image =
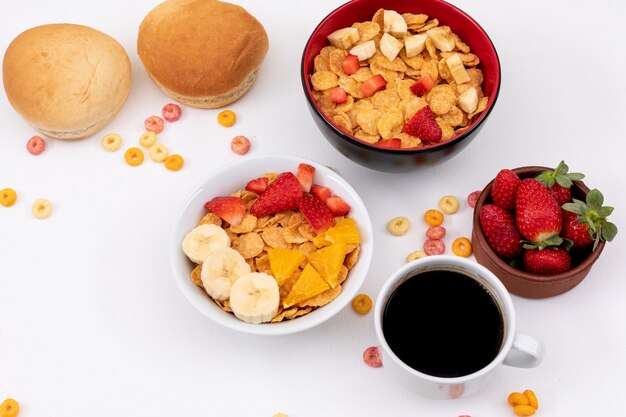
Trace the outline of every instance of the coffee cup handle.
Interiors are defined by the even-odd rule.
[[[524,368],[530,368],[538,366],[542,362],[545,351],[543,343],[531,336],[521,333],[516,333],[511,349],[503,362],[505,365]]]

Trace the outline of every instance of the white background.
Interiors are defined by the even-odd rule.
[[[239,1],[264,24],[270,38],[270,49],[257,82],[246,96],[229,107],[238,114],[238,124],[227,130],[216,123],[217,110],[184,109],[183,117],[160,134],[160,141],[187,160],[181,172],[170,172],[149,160],[134,169],[123,162],[123,151],[108,154],[99,145],[104,132],[77,143],[48,140],[46,152],[36,157],[26,152],[25,143],[35,132],[14,112],[3,94],[0,98],[0,187],[16,188],[20,200],[9,209],[0,206],[0,400],[13,396],[23,405],[21,416],[75,417],[92,416],[268,416],[281,411],[292,417],[353,416],[513,416],[505,400],[509,392],[532,388],[539,395],[541,416],[623,416],[622,396],[626,389],[626,279],[623,266],[626,228],[623,159],[626,154],[626,59],[624,54],[626,6],[624,2],[453,0],[489,31],[502,63],[502,87],[497,105],[479,136],[458,156],[437,166],[406,174],[383,174],[363,168],[336,152],[322,137],[310,116],[300,84],[299,69],[302,48],[318,21],[342,1]],[[230,139],[240,133],[252,138],[251,155],[277,152],[305,156],[335,168],[354,186],[368,206],[374,224],[375,254],[363,291],[374,297],[388,275],[404,264],[404,257],[423,243],[425,226],[420,217],[446,193],[464,199],[469,192],[483,187],[501,168],[535,165],[555,166],[563,158],[574,171],[585,172],[587,185],[599,188],[615,211],[610,219],[622,229],[582,284],[564,295],[534,301],[513,296],[519,330],[541,339],[547,347],[544,363],[533,369],[503,368],[494,382],[474,397],[451,401],[428,400],[409,393],[386,376],[385,370],[366,367],[360,357],[365,348],[376,343],[372,315],[358,316],[349,308],[319,327],[299,335],[265,338],[239,334],[210,322],[188,303],[173,280],[167,255],[167,240],[177,212],[198,181],[222,164],[240,159],[229,150]],[[145,0],[125,1],[4,1],[0,26],[0,46],[3,51],[18,33],[38,24],[62,22],[86,24],[110,34],[124,46],[132,63],[132,89],[126,106],[105,130],[119,132],[126,140],[124,148],[136,144],[145,118],[169,101],[146,75],[134,48],[139,23],[157,2]],[[459,213],[446,219],[450,239],[471,233],[471,210],[464,204]],[[412,219],[412,229],[402,238],[386,233],[386,221],[402,214]],[[30,213],[31,202],[42,196],[53,201],[54,213],[46,220],[36,220]]]

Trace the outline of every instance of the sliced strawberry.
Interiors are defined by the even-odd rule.
[[[335,220],[333,215],[325,203],[316,197],[305,192],[297,204],[300,211],[304,216],[308,222],[313,228],[317,234],[323,233],[335,224]]]
[[[240,197],[227,196],[223,197],[216,197],[204,204],[204,207],[208,210],[214,213],[231,225],[236,226],[241,223],[246,212],[246,206],[244,201]]]
[[[315,171],[315,168],[312,166],[304,163],[300,163],[297,169],[296,175],[298,180],[302,186],[303,190],[307,192],[310,192],[313,183],[313,179]]]
[[[254,180],[252,180],[246,185],[245,190],[252,192],[258,195],[260,195],[267,189],[268,185],[268,178],[266,177],[261,177]]]
[[[336,87],[330,90],[331,97],[331,101],[336,104],[341,104],[346,102],[347,100],[347,94],[345,90],[340,87]]]
[[[495,177],[491,190],[491,196],[494,204],[504,209],[512,212],[515,208],[515,201],[517,189],[521,181],[521,180],[515,172],[509,169],[501,169]]]
[[[360,65],[358,57],[355,55],[350,54],[346,56],[342,62],[342,67],[343,71],[345,74],[350,75],[355,73],[360,69]]]
[[[290,172],[284,172],[277,176],[275,180],[270,184],[265,191],[250,208],[250,213],[256,217],[260,217],[286,210],[294,209],[298,206],[298,202],[302,197],[303,191],[302,186],[294,174]]]
[[[419,79],[416,83],[411,86],[410,89],[415,95],[420,97],[427,93],[434,85],[434,81],[431,75],[427,74]]]
[[[526,271],[530,273],[542,275],[551,275],[565,272],[571,268],[571,257],[568,251],[562,248],[546,248],[542,249],[535,249],[527,250],[524,254],[524,266]]]
[[[393,138],[389,139],[383,139],[376,143],[377,146],[380,147],[394,149],[400,149],[401,147],[401,140],[397,138]]]
[[[435,119],[435,117],[429,106],[425,106],[415,113],[415,114],[403,128],[403,132],[413,136],[419,137],[425,144],[429,144],[440,141],[442,137],[442,131]]]
[[[351,208],[344,200],[337,196],[333,196],[326,199],[326,204],[334,216],[345,216],[350,212]]]
[[[381,75],[377,75],[362,83],[359,88],[365,97],[369,97],[373,95],[378,91],[382,89],[386,86],[387,82]]]
[[[313,184],[310,191],[312,195],[313,195],[320,199],[321,201],[326,202],[326,200],[330,197],[332,193],[330,189],[316,184]]]

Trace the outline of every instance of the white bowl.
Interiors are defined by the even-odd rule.
[[[365,205],[352,186],[338,174],[329,168],[319,163],[295,156],[279,155],[262,155],[245,158],[216,170],[199,183],[179,214],[173,229],[170,241],[170,256],[174,277],[183,293],[187,298],[200,312],[223,326],[246,333],[260,335],[285,335],[307,330],[328,320],[349,304],[361,287],[367,275],[371,261],[373,249],[373,233],[371,221]],[[328,187],[351,206],[350,216],[356,220],[362,240],[359,259],[355,267],[351,270],[339,296],[328,304],[298,318],[275,323],[252,324],[241,321],[232,314],[225,312],[211,300],[207,294],[190,280],[190,273],[194,265],[182,251],[181,244],[185,235],[195,227],[206,211],[203,206],[205,202],[217,196],[228,195],[242,188],[252,179],[257,178],[268,172],[280,173],[286,171],[296,172],[298,165],[303,162],[315,167],[315,183]]]

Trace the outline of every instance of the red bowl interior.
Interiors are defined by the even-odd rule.
[[[471,126],[475,126],[483,120],[490,111],[498,95],[500,84],[500,64],[496,50],[491,40],[482,27],[469,15],[455,6],[440,0],[352,0],[337,8],[324,18],[311,35],[303,54],[302,76],[306,83],[307,94],[311,97],[312,89],[309,76],[313,71],[314,58],[324,46],[328,46],[327,35],[338,29],[351,26],[353,23],[371,20],[375,12],[380,8],[405,13],[427,14],[430,19],[434,18],[438,19],[440,25],[447,25],[471,48],[471,52],[477,55],[481,61],[478,67],[483,71],[484,80],[482,85],[484,94],[489,97],[487,108],[475,119]],[[443,143],[425,146],[416,149],[435,148],[445,143],[456,140],[453,138]],[[319,113],[330,125],[332,123],[315,103]],[[371,147],[377,147],[361,140],[349,135],[356,141]]]

